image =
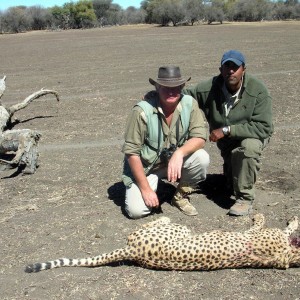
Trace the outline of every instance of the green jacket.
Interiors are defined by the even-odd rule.
[[[262,140],[270,137],[273,133],[272,112],[272,99],[265,85],[258,79],[246,73],[244,77],[243,84],[240,95],[240,99],[231,109],[227,117],[225,113],[225,97],[222,91],[222,88],[224,81],[221,75],[214,77],[209,80],[202,82],[195,86],[184,90],[183,93],[191,95],[198,101],[199,106],[205,113],[211,131],[222,127],[230,125],[230,137],[235,139],[256,138]]]

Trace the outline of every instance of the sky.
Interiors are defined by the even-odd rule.
[[[61,6],[65,3],[71,2],[75,3],[79,1],[75,0],[74,1],[68,0],[41,0],[43,1],[35,0],[0,0],[0,10],[4,10],[8,8],[8,7],[22,5],[26,6],[30,6],[39,5],[46,8],[47,7],[51,7],[56,5]],[[124,9],[125,9],[130,6],[133,6],[137,8],[140,8],[140,4],[142,0],[113,0],[112,3],[114,4],[118,4]]]

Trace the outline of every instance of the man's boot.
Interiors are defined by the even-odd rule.
[[[243,199],[239,199],[237,200],[236,200],[235,204],[231,207],[229,211],[229,215],[236,216],[244,216],[249,215],[252,211],[252,201],[242,200]]]
[[[198,214],[198,213],[195,207],[191,204],[188,195],[189,194],[196,190],[195,189],[187,185],[181,184],[179,183],[174,196],[172,199],[171,204],[176,207],[185,214],[190,216],[194,216]]]

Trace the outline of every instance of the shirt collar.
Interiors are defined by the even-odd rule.
[[[242,79],[242,83],[239,89],[236,93],[232,95],[228,90],[226,86],[225,82],[223,82],[222,89],[223,92],[228,102],[229,99],[238,99],[242,88],[243,86],[243,77]]]

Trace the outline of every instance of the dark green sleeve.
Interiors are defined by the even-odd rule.
[[[249,122],[231,125],[231,136],[234,138],[243,138],[250,137],[261,139],[265,139],[271,136],[273,132],[272,107],[272,99],[268,91],[264,89],[257,95],[255,108]]]
[[[214,78],[211,78],[211,79],[204,81],[201,82],[196,85],[183,89],[183,94],[191,95],[194,99],[196,99],[201,110],[202,109],[204,111],[205,104],[208,98],[212,85]]]

